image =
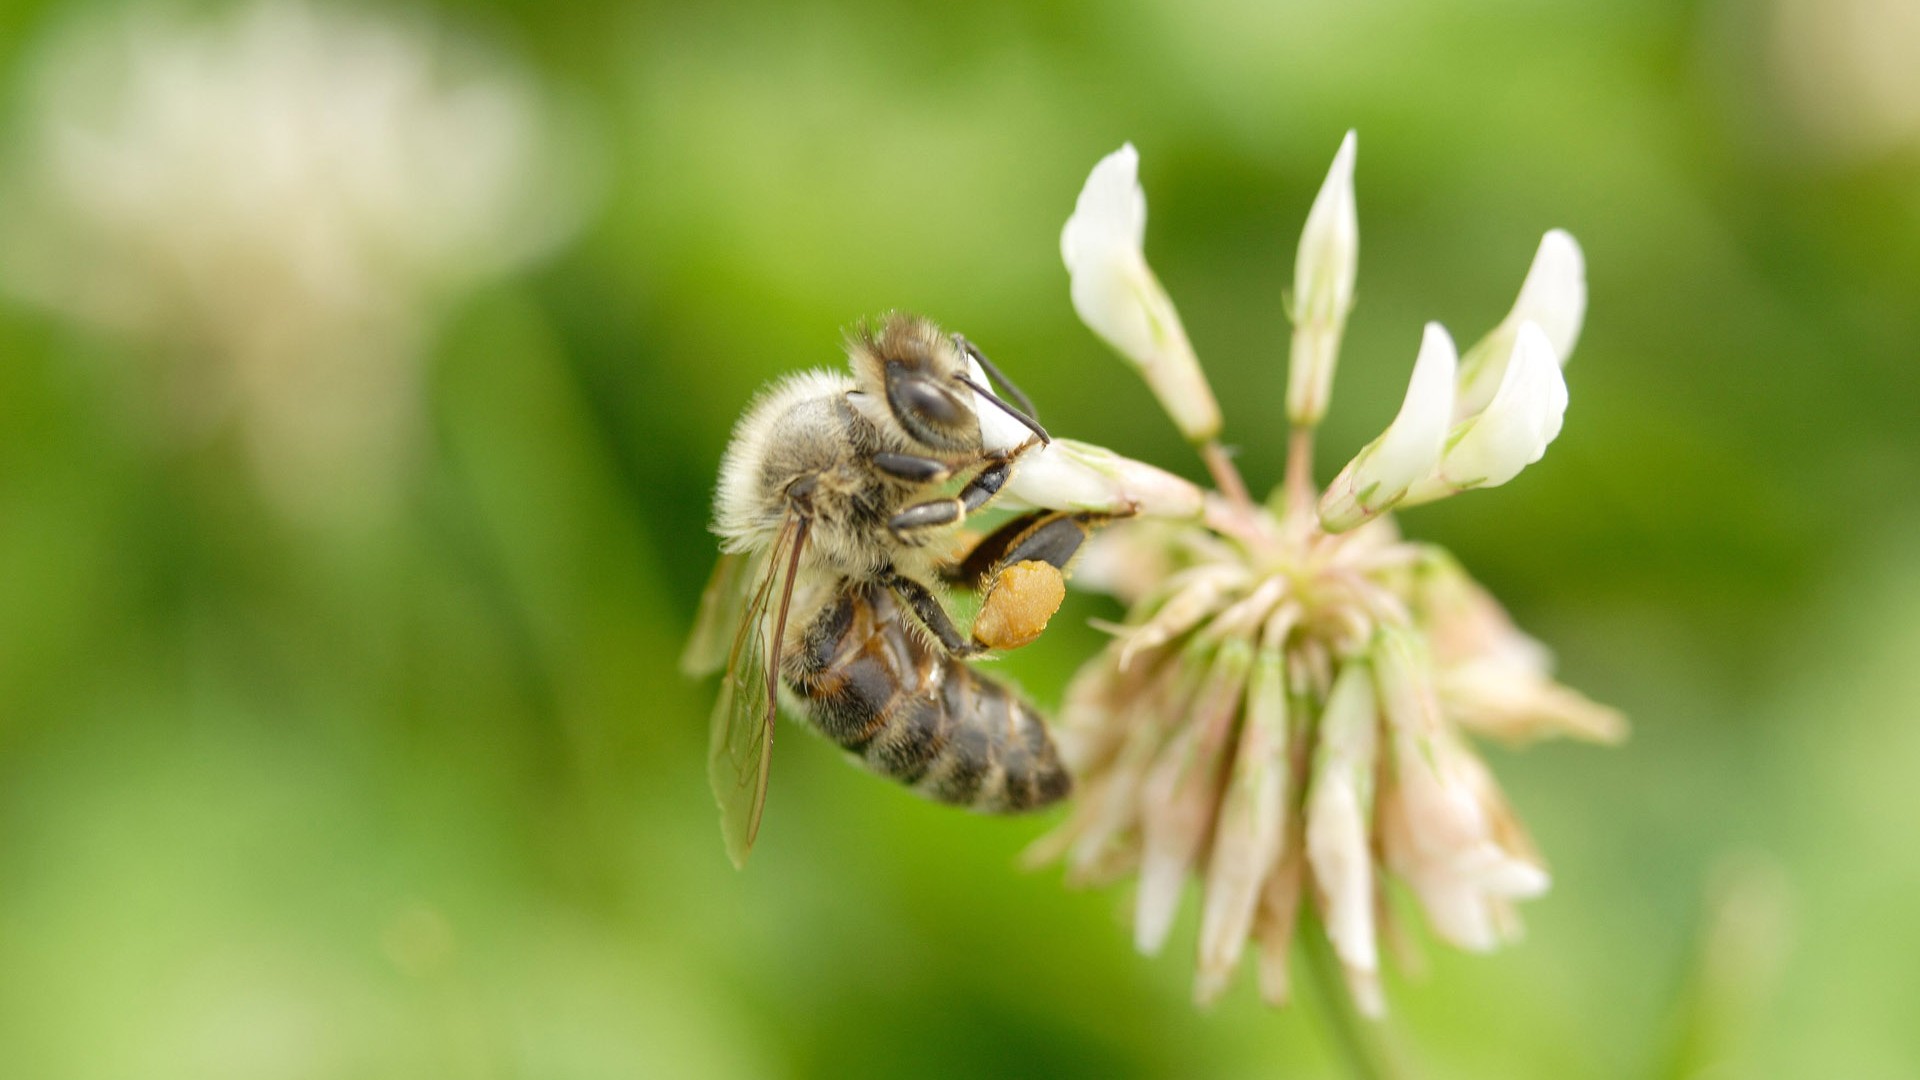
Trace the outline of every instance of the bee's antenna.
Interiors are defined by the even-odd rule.
[[[981,368],[994,385],[1002,391],[1030,418],[1037,417],[1037,410],[1028,396],[989,359],[980,348],[963,335],[954,334],[954,341],[964,354],[980,364]]]
[[[1050,437],[1042,426],[1027,413],[1002,399],[990,390],[981,386],[965,374],[954,375],[955,379],[995,405],[1029,429],[1045,444],[1050,443]]]

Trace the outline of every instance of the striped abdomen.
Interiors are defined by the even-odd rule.
[[[782,676],[787,686],[804,701],[814,726],[877,773],[896,780],[935,800],[990,812],[1009,813],[1041,808],[1065,796],[1072,785],[1038,713],[1004,687],[945,655],[907,625],[889,593],[881,586],[848,582],[805,628],[799,646],[782,659]]]

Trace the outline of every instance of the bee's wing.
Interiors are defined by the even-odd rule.
[[[728,649],[741,626],[751,587],[754,556],[744,553],[722,553],[703,592],[695,625],[680,659],[680,669],[690,677],[703,677],[721,669],[729,661]]]
[[[778,653],[783,637],[799,560],[806,543],[809,520],[795,516],[787,521],[765,559],[762,577],[753,589],[742,616],[711,720],[708,776],[721,812],[722,831],[728,853],[736,867],[742,867],[757,835],[764,807],[777,707]]]

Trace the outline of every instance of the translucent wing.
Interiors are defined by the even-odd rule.
[[[743,611],[711,721],[708,774],[721,814],[722,831],[728,853],[736,867],[742,867],[758,832],[764,806],[777,708],[778,650],[784,634],[798,562],[807,540],[808,519],[795,517],[788,520],[761,564],[763,571]]]
[[[681,672],[691,677],[702,677],[722,669],[729,659],[729,649],[741,626],[753,581],[751,574],[755,560],[751,555],[740,553],[723,553],[719,559],[703,592],[695,625],[680,659]]]

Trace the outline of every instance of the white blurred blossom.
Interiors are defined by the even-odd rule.
[[[1772,0],[1768,5],[1729,5],[1744,14],[1758,10],[1761,17],[1770,89],[1784,107],[1790,124],[1768,126],[1799,135],[1798,142],[1836,166],[1860,166],[1920,149],[1920,5],[1910,0]]]
[[[206,18],[139,7],[71,25],[34,55],[10,189],[0,281],[8,291],[136,341],[166,361],[177,415],[235,421],[267,492],[297,514],[325,513],[390,497],[405,469],[419,397],[419,358],[437,311],[460,294],[524,265],[568,234],[579,218],[578,172],[555,168],[554,118],[527,77],[482,53],[456,48],[423,27],[328,6],[273,0]]]
[[[1399,415],[1343,469],[1322,498],[1312,490],[1309,450],[1318,410],[1287,407],[1294,424],[1286,482],[1262,503],[1247,498],[1236,472],[1204,496],[1200,519],[1117,522],[1089,541],[1076,583],[1109,591],[1129,608],[1111,643],[1075,675],[1060,713],[1059,746],[1077,781],[1072,816],[1032,850],[1035,860],[1063,862],[1069,882],[1089,885],[1136,877],[1135,945],[1149,953],[1165,945],[1189,880],[1202,886],[1195,998],[1217,999],[1252,942],[1262,995],[1277,1005],[1290,1000],[1292,944],[1304,933],[1325,938],[1309,955],[1329,957],[1363,1014],[1383,1012],[1382,959],[1406,940],[1391,883],[1401,884],[1438,938],[1465,950],[1486,951],[1519,936],[1517,904],[1546,892],[1551,875],[1469,736],[1520,742],[1558,734],[1608,743],[1625,737],[1625,719],[1551,679],[1551,659],[1444,550],[1403,538],[1389,509],[1507,480],[1540,456],[1559,430],[1568,400],[1562,370],[1585,315],[1584,266],[1571,236],[1548,233],[1510,316],[1464,359],[1439,324],[1427,324]],[[1323,402],[1354,282],[1350,135],[1303,236],[1295,328],[1320,327],[1326,340],[1292,355]],[[1460,403],[1486,371],[1498,373],[1480,401],[1463,410]]]

